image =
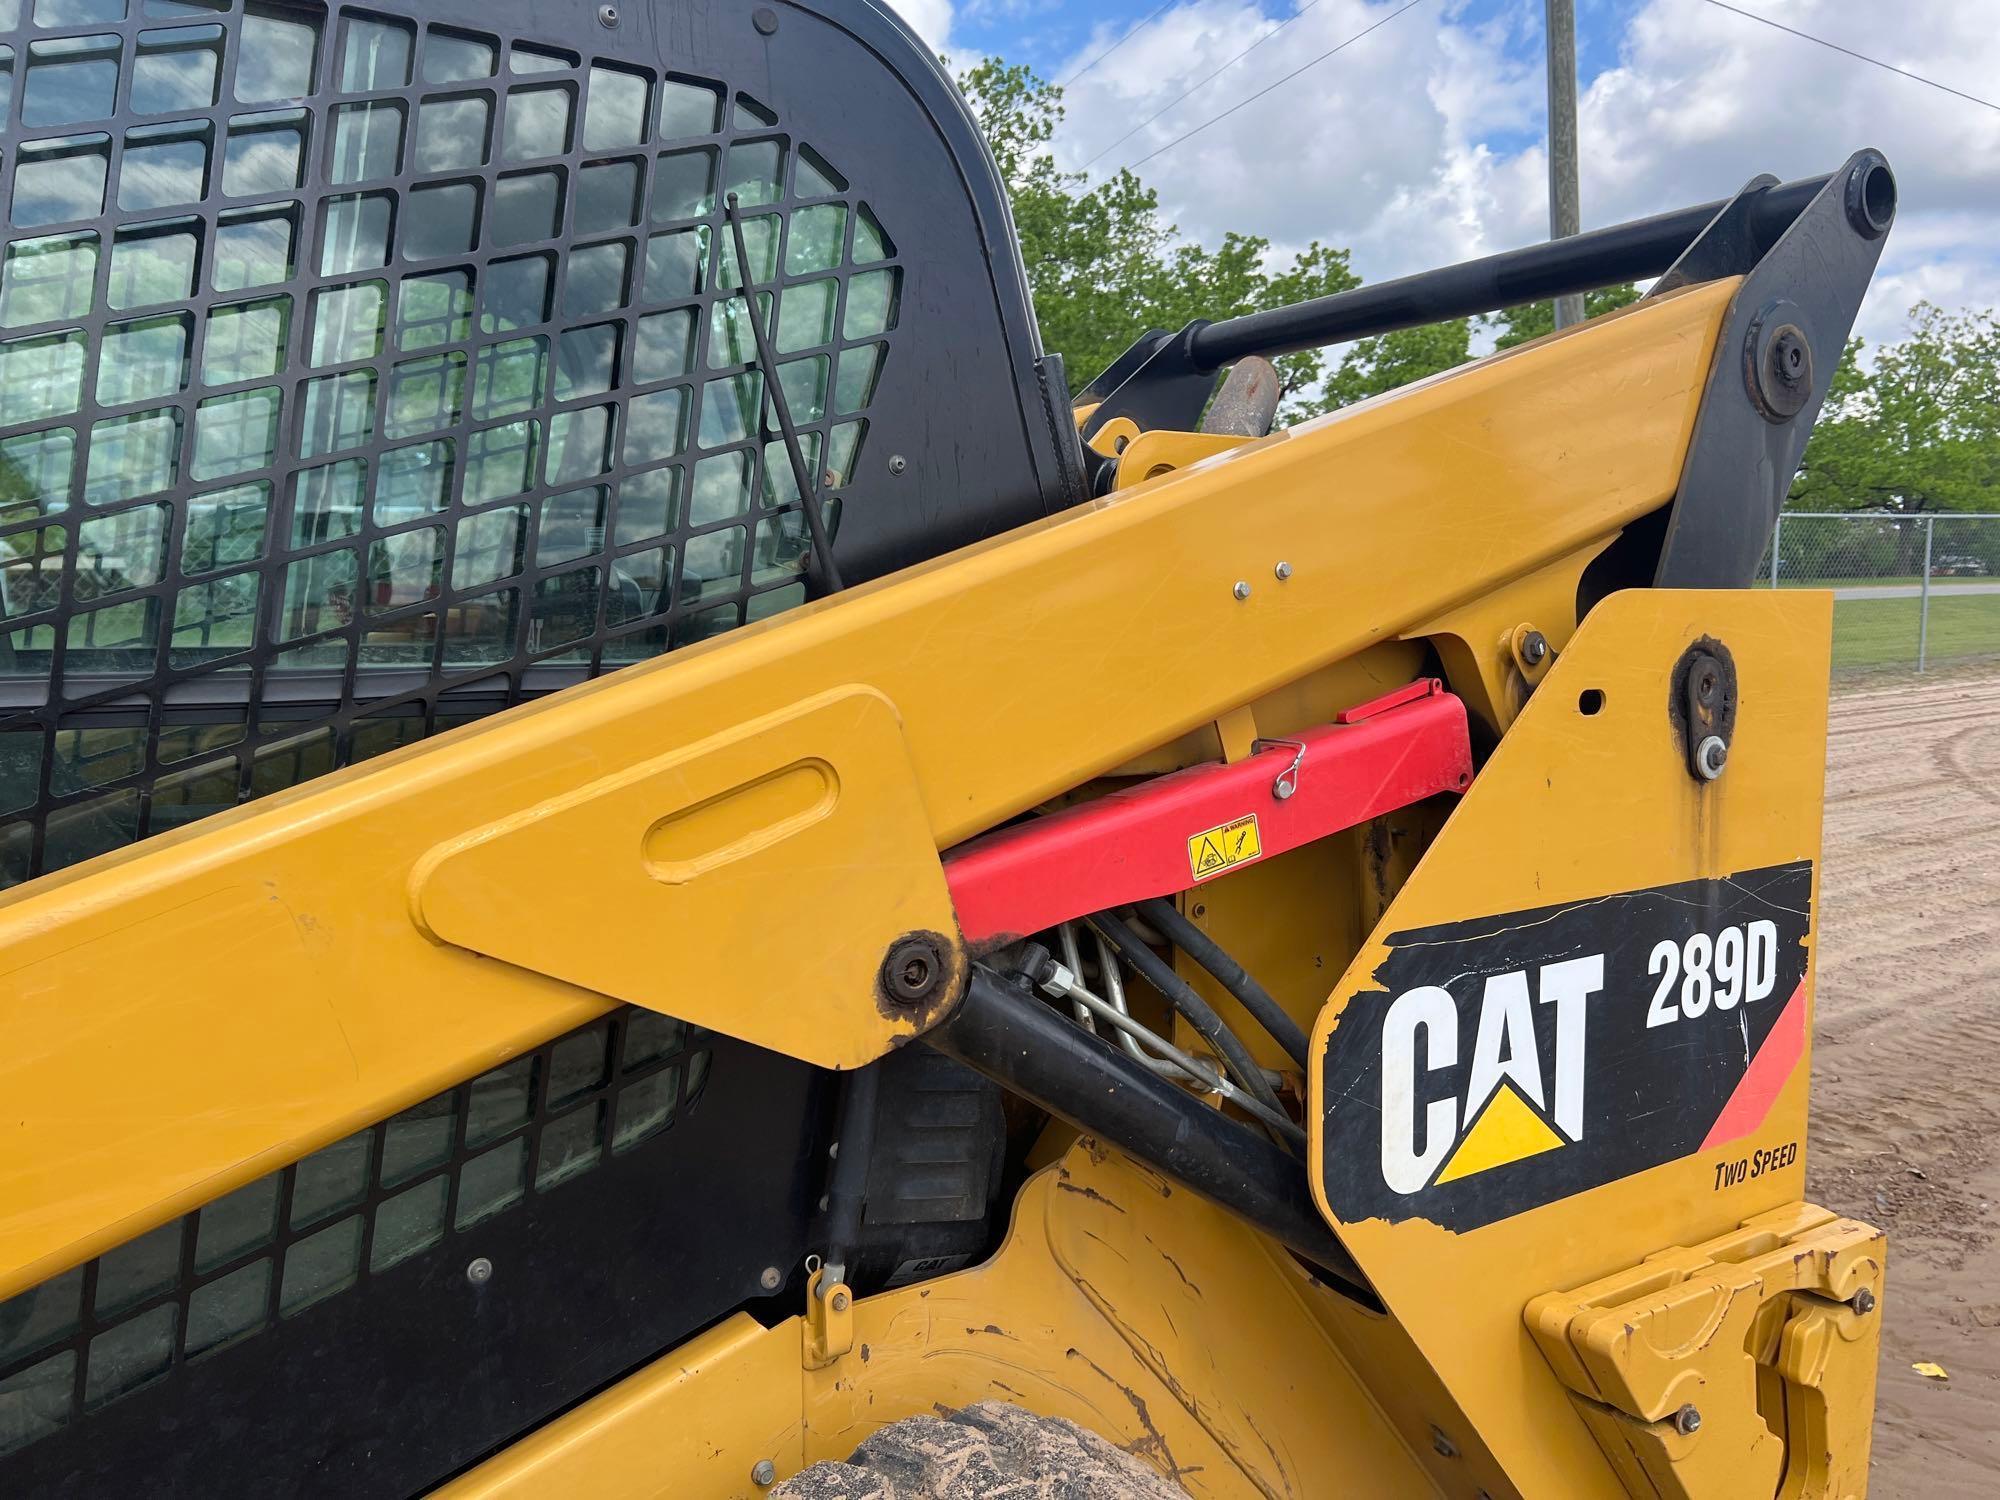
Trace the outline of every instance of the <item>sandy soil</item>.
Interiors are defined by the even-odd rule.
[[[1831,713],[1809,1191],[1818,1202],[1885,1227],[1891,1242],[1871,1493],[1878,1500],[2000,1495],[2000,680],[1988,675],[1875,684],[1836,695]],[[1935,1361],[1950,1374],[1946,1383],[1916,1375],[1915,1361]]]

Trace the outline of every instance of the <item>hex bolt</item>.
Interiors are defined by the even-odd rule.
[[[1697,744],[1694,759],[1697,774],[1705,781],[1713,781],[1720,777],[1726,766],[1728,751],[1727,741],[1717,735],[1708,735]]]
[[[1544,634],[1539,631],[1529,631],[1523,638],[1521,644],[1521,654],[1524,661],[1530,666],[1539,666],[1549,655],[1549,644]]]
[[[760,1273],[759,1280],[760,1285],[766,1292],[776,1292],[782,1284],[783,1278],[782,1274],[777,1266],[768,1266]]]
[[[601,26],[608,29],[617,27],[621,15],[616,6],[607,4],[599,7],[597,11],[597,18]]]
[[[1245,601],[1251,596],[1251,585],[1246,581],[1237,581],[1234,585],[1232,591],[1233,597],[1239,601]]]
[[[776,1480],[776,1471],[774,1463],[768,1459],[761,1459],[753,1466],[750,1476],[753,1484],[760,1488],[770,1487]]]
[[[908,466],[907,461],[903,455],[897,454],[891,456],[888,462],[888,469],[891,475],[899,476],[906,472]]]
[[[468,1282],[474,1285],[482,1285],[491,1280],[494,1270],[493,1264],[489,1258],[483,1256],[473,1259],[468,1265],[465,1273]]]
[[[849,1298],[847,1293],[843,1291],[836,1291],[830,1299],[832,1310],[836,1313],[843,1313],[847,1311],[849,1304]]]
[[[1672,1419],[1676,1430],[1684,1436],[1692,1435],[1700,1429],[1702,1422],[1701,1414],[1693,1404],[1685,1404],[1677,1410]]]
[[[1278,581],[1283,582],[1288,580],[1293,574],[1293,566],[1287,561],[1280,561],[1274,566],[1274,575]]]
[[[1866,1316],[1874,1311],[1877,1304],[1876,1297],[1870,1288],[1862,1287],[1851,1300],[1853,1311],[1858,1315]]]

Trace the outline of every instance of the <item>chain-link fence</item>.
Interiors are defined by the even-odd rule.
[[[1924,670],[1981,659],[2000,663],[2000,514],[1792,513],[1781,515],[1760,569],[1760,580],[1772,587],[1831,588],[1835,594],[1833,661],[1835,671]]]

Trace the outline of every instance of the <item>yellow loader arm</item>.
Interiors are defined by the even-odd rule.
[[[194,639],[198,495],[109,473],[109,387],[25,437],[93,424],[84,467],[13,511],[0,685],[21,703],[0,725],[0,1095],[0,1485],[13,1494],[753,1495],[907,1416],[1000,1399],[1083,1424],[1195,1495],[1857,1496],[1865,1489],[1883,1237],[1803,1202],[1830,605],[1817,593],[1745,591],[1895,209],[1887,164],[1863,151],[1833,175],[1301,307],[1146,337],[1069,405],[1004,246],[1006,209],[952,93],[897,22],[847,0],[751,11],[683,1],[599,14],[588,44],[464,7],[312,20],[254,7],[171,45],[226,62],[239,104],[305,100],[297,119],[485,106],[503,155],[348,186],[359,159],[294,167],[287,297],[314,331],[265,463],[277,503],[242,644]],[[1202,430],[1217,371],[1289,350],[1635,275],[1661,279],[1631,308],[1289,430]],[[567,300],[510,327],[490,300],[438,303],[467,399],[438,437],[444,517],[393,510],[435,267],[462,256],[479,299],[563,263],[572,300],[606,233],[623,246],[612,386],[593,389]],[[8,238],[0,324],[106,351],[103,317],[26,271],[169,232],[109,217]],[[484,489],[503,428],[539,452],[521,482],[541,550],[510,574],[464,573],[499,510]],[[217,354],[240,208],[190,218],[211,279],[178,293]],[[167,514],[157,581],[86,547],[93,525]],[[725,530],[700,512],[737,472],[755,556],[696,580]],[[348,446],[312,424],[381,367],[380,429]],[[336,359],[331,307],[381,279],[382,323]],[[196,381],[184,477],[207,483],[221,400]],[[501,365],[524,340],[554,349],[554,376],[508,405]],[[113,651],[90,586],[171,627]],[[366,506],[319,506],[340,463],[377,475]],[[122,32],[85,43],[132,69],[164,44]],[[643,375],[680,311],[694,365]],[[884,79],[880,113],[847,110],[841,69]],[[491,233],[457,250],[453,173]],[[451,663],[505,610],[502,657]],[[366,264],[372,194],[402,237]],[[306,127],[273,106],[223,137]],[[426,593],[396,592],[435,529]],[[225,792],[190,802],[183,749]],[[678,520],[630,531],[667,484]],[[422,640],[411,685],[370,687]]]

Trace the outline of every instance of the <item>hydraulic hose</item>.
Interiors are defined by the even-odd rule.
[[[1254,1058],[1208,1003],[1124,923],[1108,913],[1099,913],[1088,920],[1135,969],[1164,996],[1217,1053],[1235,1079],[1254,1099],[1283,1114],[1281,1104]]]
[[[1284,1150],[1141,1066],[1055,1009],[976,965],[960,1006],[923,1041],[1251,1224],[1328,1273],[1337,1285],[1370,1307],[1381,1307],[1352,1258],[1314,1206],[1304,1168]]]
[[[1309,1042],[1304,1030],[1248,971],[1169,902],[1159,897],[1140,901],[1136,907],[1145,920],[1222,984],[1249,1014],[1303,1071],[1307,1066]]]

